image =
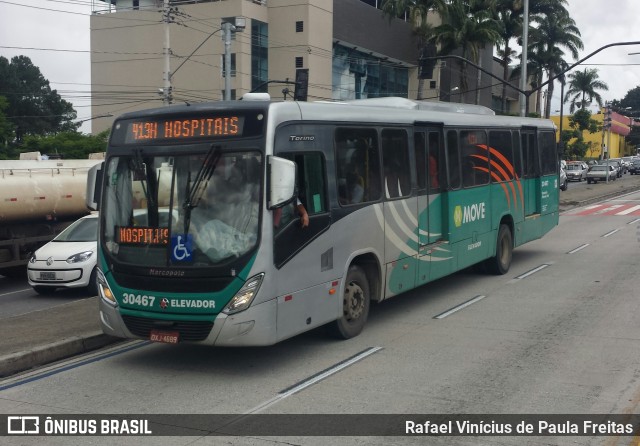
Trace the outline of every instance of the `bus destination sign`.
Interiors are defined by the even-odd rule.
[[[132,120],[125,123],[125,133],[124,138],[125,144],[132,144],[200,139],[224,138],[242,136],[244,125],[244,116],[227,115],[225,116],[177,118],[170,118],[155,120]]]
[[[120,226],[115,228],[116,230],[116,242],[121,244],[132,245],[167,245],[169,242],[169,232],[168,228],[138,227],[128,227]]]

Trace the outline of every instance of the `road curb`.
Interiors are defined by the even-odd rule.
[[[83,336],[79,336],[65,339],[25,351],[14,353],[0,357],[0,378],[4,378],[29,369],[51,363],[68,357],[98,349],[111,344],[121,341],[120,339],[103,334],[100,330]]]

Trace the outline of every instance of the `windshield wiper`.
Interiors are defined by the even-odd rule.
[[[207,153],[203,162],[194,180],[194,184],[191,186],[191,171],[189,170],[186,184],[185,199],[182,206],[185,212],[184,225],[184,234],[188,234],[188,230],[190,225],[190,219],[191,211],[198,206],[204,192],[203,185],[209,181],[221,157],[221,153],[220,146],[212,145]]]

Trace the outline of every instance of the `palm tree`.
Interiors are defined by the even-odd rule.
[[[574,112],[576,108],[584,109],[594,101],[601,107],[603,106],[602,96],[595,90],[601,90],[608,91],[608,85],[599,79],[598,73],[597,69],[586,69],[569,74],[569,88],[566,93],[566,97],[565,102],[571,100],[570,107],[570,113]]]
[[[574,59],[578,59],[578,50],[583,49],[583,44],[580,36],[580,32],[564,7],[560,4],[554,13],[537,17],[538,26],[531,29],[531,44],[529,54],[535,54],[540,64],[546,73],[548,79],[552,79],[569,66],[564,59],[565,54],[562,48],[568,49]],[[549,99],[545,105],[544,115],[547,119],[550,115],[551,102]],[[548,83],[548,97],[552,98],[554,87],[554,80]]]
[[[515,54],[511,46],[511,41],[520,36],[523,24],[523,13],[522,2],[518,0],[497,0],[496,9],[496,19],[499,25],[500,41],[497,45],[498,49],[497,53],[503,68],[503,79],[507,81],[509,74],[509,66]],[[506,94],[507,84],[503,82],[501,97],[501,111],[506,113]]]
[[[417,38],[420,55],[434,38],[434,28],[427,21],[429,13],[436,13],[444,8],[446,0],[383,0],[381,7],[383,12],[390,20],[394,18],[404,18],[406,13],[412,26],[414,35]],[[422,95],[424,79],[419,77],[417,98],[422,100]]]
[[[469,59],[478,65],[480,50],[488,44],[492,45],[500,41],[500,35],[498,25],[494,18],[495,0],[451,0],[441,12],[443,23],[434,29],[436,43],[440,44],[440,54],[444,55],[449,54],[456,50],[460,49],[462,58]],[[462,60],[461,69],[461,87],[462,91],[461,100],[468,90],[467,64]],[[479,99],[476,95],[476,104]]]

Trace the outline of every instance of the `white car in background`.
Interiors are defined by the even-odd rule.
[[[81,218],[73,223],[52,240],[37,250],[31,257],[27,266],[28,282],[38,294],[50,294],[58,288],[86,288],[91,295],[97,294],[96,281],[98,214],[96,213]]]

